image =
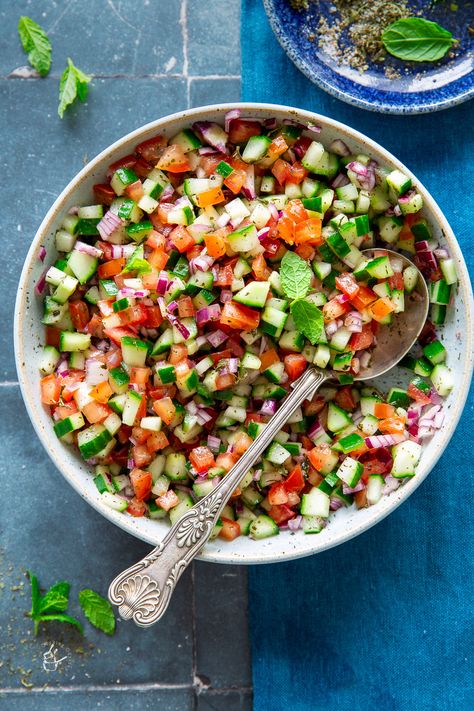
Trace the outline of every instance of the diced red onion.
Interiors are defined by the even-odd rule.
[[[229,372],[234,374],[238,372],[239,360],[238,358],[230,358],[228,361],[228,368]]]
[[[220,318],[221,312],[221,308],[219,304],[211,304],[210,306],[204,307],[200,309],[196,312],[196,322],[198,326],[202,325],[210,321],[217,320]]]
[[[68,363],[67,360],[61,360],[58,364],[56,368],[56,373],[62,377],[66,377],[69,373]]]
[[[386,495],[394,491],[399,488],[400,484],[400,480],[394,477],[389,473],[385,478],[385,484],[382,490],[382,495]]]
[[[220,447],[221,443],[221,439],[213,435],[208,435],[207,444],[208,447],[211,451],[215,453],[219,452]]]
[[[343,505],[342,501],[340,499],[331,497],[330,500],[330,509],[331,511],[335,511],[341,508]]]
[[[289,530],[293,531],[294,532],[301,528],[302,524],[302,516],[298,514],[295,518],[291,519],[289,519],[287,523]]]
[[[310,131],[319,134],[321,131],[321,127],[319,126],[308,122],[306,128]]]
[[[363,481],[361,480],[360,480],[355,487],[350,487],[346,484],[344,482],[342,486],[343,490],[343,494],[347,495],[348,494],[352,494],[357,493],[365,489],[365,485]]]
[[[228,339],[228,335],[219,329],[209,334],[206,336],[209,343],[215,348],[219,347],[223,343]]]
[[[220,294],[220,301],[223,303],[227,303],[227,302],[232,300],[232,296],[233,296],[232,292],[229,290],[225,290],[223,289]]]
[[[263,123],[265,127],[269,130],[274,130],[277,126],[277,122],[276,118],[270,118],[268,119],[264,119]]]
[[[101,237],[106,242],[110,236],[125,223],[114,213],[109,209],[102,218],[97,225],[97,229]]]
[[[265,240],[268,236],[270,232],[270,227],[264,227],[257,232],[257,236],[261,242],[262,241]]]
[[[371,436],[365,438],[365,444],[371,449],[375,449],[383,447],[389,447],[404,441],[408,438],[406,434],[397,433],[395,434],[391,434]]]
[[[85,380],[88,385],[94,386],[108,379],[108,371],[106,365],[100,361],[91,358],[87,358],[85,365],[85,369],[86,373]]]
[[[211,146],[202,146],[198,149],[198,153],[201,155],[216,155],[220,152]]]
[[[262,415],[265,415],[270,416],[274,415],[277,409],[277,404],[276,400],[271,399],[267,399],[263,404],[260,411]]]
[[[167,272],[162,270],[159,274],[157,285],[157,292],[162,295],[164,295],[167,289],[169,282],[169,276]]]
[[[253,480],[258,482],[260,479],[263,472],[262,473],[262,469],[258,469],[254,471],[253,476]]]
[[[330,337],[334,335],[338,329],[337,322],[336,320],[333,320],[325,324],[325,329],[327,337]]]
[[[209,271],[212,266],[214,262],[214,258],[209,255],[203,255],[201,254],[193,260],[195,268],[200,271],[205,272]]]
[[[350,311],[346,316],[344,320],[344,325],[350,332],[354,333],[358,333],[362,332],[362,318],[359,312],[355,311]]]
[[[241,114],[242,113],[240,109],[233,109],[226,112],[224,119],[226,133],[229,133],[231,120],[232,121],[239,118],[240,118]]]
[[[254,165],[249,165],[246,171],[246,175],[244,183],[242,187],[242,191],[245,196],[249,199],[256,199],[255,178],[255,174]]]
[[[167,306],[167,310],[171,313],[174,313],[178,308],[178,303],[176,300],[172,300]]]
[[[319,436],[324,432],[324,429],[319,421],[320,420],[316,420],[311,427],[308,433],[308,437],[311,439],[317,438]]]
[[[160,196],[159,202],[165,202],[169,200],[173,195],[174,193],[174,189],[172,185],[168,184],[164,187],[163,191]],[[164,234],[165,232],[166,227],[162,230]],[[171,231],[171,227],[169,231]]]
[[[68,210],[68,214],[71,215],[77,215],[79,210],[79,207],[77,206],[73,206]]]
[[[217,126],[222,132],[222,128],[217,124],[213,122],[205,121],[198,121],[193,124],[193,129],[200,133],[204,140],[206,141],[220,152],[223,153],[227,153],[226,143],[219,139],[216,140],[215,136],[213,134],[212,129]]]
[[[124,258],[129,259],[136,248],[136,244],[128,244],[126,245],[111,245],[111,253],[113,259]]]
[[[48,268],[46,268],[41,275],[36,284],[34,290],[37,295],[40,296],[42,295],[46,285],[46,275],[48,271]]]
[[[260,355],[267,349],[268,341],[268,340],[265,335],[263,335],[260,342],[259,355]]]
[[[337,140],[332,141],[329,147],[330,152],[340,156],[350,156],[350,150],[346,143],[339,139],[335,139]]]
[[[357,161],[352,161],[347,165],[347,169],[351,170],[357,177],[357,179],[362,189],[370,191],[375,187],[375,175],[373,167],[366,166],[361,163]]]
[[[449,252],[444,248],[438,248],[434,250],[434,253],[437,259],[440,260],[448,259],[449,257]]]
[[[370,362],[371,358],[371,353],[367,351],[360,351],[358,354],[359,359],[361,368],[367,368]]]
[[[203,409],[198,410],[196,417],[200,425],[204,425],[208,423],[208,422],[212,420],[212,415],[210,414],[205,410]]]
[[[335,189],[341,187],[342,187],[350,183],[350,181],[344,173],[339,173],[333,180],[331,183],[331,187]]]
[[[39,250],[38,257],[39,261],[44,262],[44,260],[46,256],[47,253],[45,248],[44,245],[41,245]]]
[[[279,218],[279,213],[274,203],[270,202],[269,201],[268,205],[271,215],[274,220],[278,220]]]
[[[398,217],[399,217],[403,214],[402,213],[400,206],[398,204],[393,207],[393,214]]]
[[[77,240],[75,244],[74,248],[78,251],[93,257],[99,257],[103,254],[102,250],[81,241]]]

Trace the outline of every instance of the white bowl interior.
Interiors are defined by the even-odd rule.
[[[62,192],[43,221],[29,251],[21,277],[15,312],[15,350],[20,383],[27,410],[39,437],[56,466],[80,495],[108,519],[130,533],[154,545],[158,544],[168,529],[167,524],[145,518],[136,518],[113,511],[103,504],[93,482],[90,469],[72,448],[61,443],[54,434],[49,414],[40,401],[38,364],[43,340],[42,299],[35,295],[34,288],[44,268],[38,257],[40,246],[44,245],[47,250],[46,265],[55,259],[54,235],[68,209],[75,205],[91,204],[92,184],[102,181],[109,163],[131,152],[136,144],[159,133],[172,135],[196,120],[222,120],[226,111],[239,105],[246,116],[288,118],[309,120],[322,127],[320,140],[327,145],[335,138],[343,138],[354,153],[367,153],[381,164],[396,167],[410,174],[424,198],[424,211],[439,242],[447,247],[456,261],[460,281],[455,303],[440,334],[448,351],[448,362],[455,372],[455,386],[447,400],[445,425],[424,448],[416,476],[375,506],[358,511],[353,508],[338,510],[321,534],[311,535],[282,531],[279,536],[256,541],[241,536],[231,543],[219,540],[208,543],[200,557],[204,560],[239,564],[272,562],[305,556],[339,544],[359,534],[385,517],[414,491],[434,466],[449,441],[463,409],[472,372],[473,352],[473,311],[471,287],[465,263],[453,233],[437,205],[421,184],[399,161],[373,141],[340,123],[319,115],[286,107],[261,104],[236,104],[197,108],[155,121],[119,140],[90,162]],[[381,389],[408,383],[409,375],[406,371],[395,369],[376,382]]]

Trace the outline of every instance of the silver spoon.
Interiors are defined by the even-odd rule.
[[[208,540],[226,502],[252,466],[259,458],[296,409],[304,400],[312,398],[322,383],[335,376],[330,372],[311,367],[307,369],[299,379],[292,384],[292,391],[283,402],[278,410],[249,448],[213,491],[201,499],[172,526],[160,544],[139,562],[125,570],[113,580],[109,588],[109,600],[119,607],[119,612],[123,619],[133,619],[138,626],[147,627],[158,621],[166,610],[178,579]],[[419,271],[415,292],[405,296],[405,311],[396,315],[392,326],[380,329],[370,365],[355,378],[362,381],[384,374],[401,360],[417,339],[427,318],[429,303],[428,289]],[[403,267],[414,266],[410,260],[393,251],[377,249],[377,254],[383,253],[403,261]],[[375,250],[364,250],[364,254],[370,258]]]

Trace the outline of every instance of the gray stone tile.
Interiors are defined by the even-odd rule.
[[[245,567],[238,566],[218,565],[199,562],[195,564],[195,621],[196,673],[203,684],[212,688],[246,687],[251,685],[250,654],[248,642],[247,595],[247,571]]]
[[[190,86],[190,103],[191,107],[210,104],[229,103],[240,101],[240,80],[236,79],[191,79]]]
[[[158,626],[144,631],[130,622],[117,621],[116,635],[110,637],[95,629],[85,620],[78,603],[78,591],[89,586],[105,596],[110,582],[119,571],[138,560],[149,550],[148,546],[115,527],[84,502],[55,469],[34,433],[22,404],[18,386],[3,386],[1,390],[0,419],[2,426],[2,447],[0,455],[0,470],[2,474],[2,500],[9,503],[6,516],[2,517],[0,576],[0,609],[1,649],[0,688],[21,687],[21,681],[39,687],[46,683],[50,686],[79,686],[147,683],[192,684],[192,584],[190,574],[185,574],[177,589],[166,615]],[[24,615],[30,608],[29,585],[25,578],[26,568],[36,573],[43,588],[61,579],[71,581],[70,614],[84,621],[85,638],[65,624],[43,625],[37,638],[33,636],[32,621]],[[54,640],[61,656],[68,656],[57,672],[43,671],[42,656]]]
[[[61,121],[57,115],[57,82],[52,79],[12,80],[0,81],[0,132],[2,147],[0,162],[3,171],[14,179],[4,182],[3,189],[5,204],[10,206],[3,215],[2,246],[5,268],[0,290],[0,332],[10,334],[16,287],[26,253],[37,228],[57,195],[83,166],[85,162],[124,134],[156,118],[186,107],[186,96],[184,80],[174,78],[133,80],[123,79],[94,80],[87,103],[75,107]],[[0,348],[0,380],[16,380],[12,348]],[[29,196],[27,201],[20,198],[22,187]]]
[[[207,691],[203,692],[197,696],[197,702],[196,711],[252,711],[252,694],[250,690],[242,691],[235,691],[227,691],[223,692]]]
[[[18,694],[3,694],[0,690],[0,709],[7,711],[63,711],[67,707],[69,711],[83,711],[87,709],[100,709],[100,711],[155,711],[158,707],[170,711],[193,711],[193,698],[191,689],[139,689],[127,690],[118,688],[112,690],[68,691],[60,693],[49,692],[25,692]],[[234,711],[234,707],[229,707],[227,711]],[[235,706],[236,711],[242,707]]]
[[[97,75],[118,75],[137,76],[148,74],[182,73],[183,65],[182,29],[179,23],[181,4],[178,0],[65,0],[61,3],[54,0],[44,0],[40,3],[29,0],[18,0],[14,3],[3,3],[0,12],[0,45],[2,49],[0,57],[0,73],[6,76],[17,67],[27,64],[27,58],[16,35],[19,15],[29,15],[44,28],[50,38],[53,48],[53,62],[51,71],[54,76],[60,76],[66,64],[69,55],[83,71]]]
[[[206,76],[211,75],[240,75],[240,3],[227,0],[187,0],[187,7],[188,47],[189,74]]]

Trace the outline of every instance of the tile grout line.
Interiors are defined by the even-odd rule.
[[[189,69],[188,44],[189,39],[187,21],[187,0],[181,0],[180,17],[179,22],[181,26],[183,49],[183,67],[182,74],[186,81],[186,104],[187,108],[190,108],[190,80],[188,75]]]
[[[230,74],[189,75],[186,68],[186,73],[183,70],[183,73],[175,72],[153,74],[155,73],[132,75],[134,74],[113,74],[109,75],[103,74],[97,74],[93,75],[93,79],[129,79],[133,80],[148,79],[165,79],[169,78],[186,79],[187,81],[202,80],[240,80],[242,75]],[[10,81],[14,80],[25,81],[47,81],[48,79],[58,81],[60,76],[51,74],[46,77],[33,76],[29,77],[18,76],[11,74],[4,76],[0,76],[0,81]],[[186,66],[187,68],[187,57],[186,59]]]
[[[196,583],[195,568],[196,564],[194,560],[191,569],[191,607],[192,617],[191,621],[192,625],[192,683],[193,697],[192,699],[193,711],[197,711],[197,690],[196,686],[197,678],[197,651],[196,636],[197,632],[196,619]]]
[[[28,689],[24,688],[10,687],[0,688],[0,701],[3,695],[9,695],[52,694],[72,693],[81,692],[85,693],[96,692],[123,692],[132,691],[143,692],[155,690],[166,690],[175,691],[186,690],[195,691],[194,685],[185,683],[167,684],[163,684],[151,682],[145,683],[129,684],[77,685],[50,687],[52,686],[39,686]],[[223,687],[206,689],[205,693],[209,692],[213,695],[227,694],[233,692],[245,694],[252,691],[252,687],[234,687]]]
[[[1,382],[0,383],[0,387],[11,387],[19,385],[19,382],[17,381],[3,381]]]

